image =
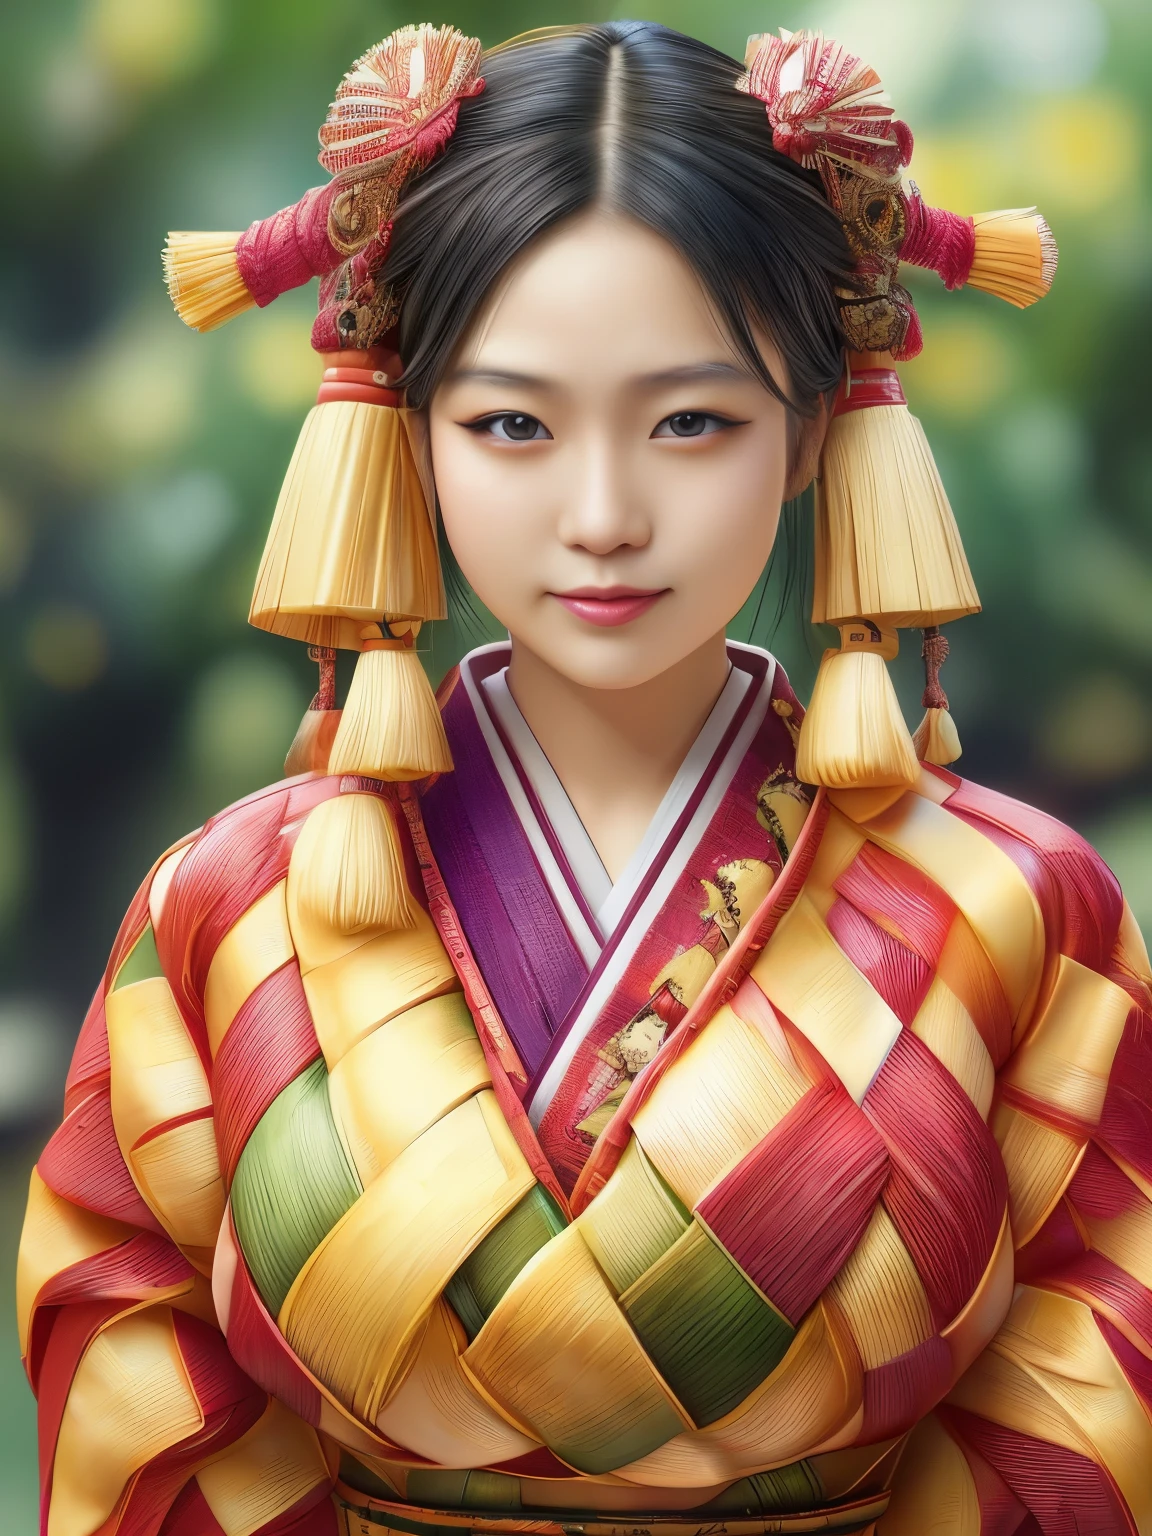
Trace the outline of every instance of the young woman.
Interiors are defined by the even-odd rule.
[[[1111,875],[1076,834],[945,769],[957,748],[938,680],[940,624],[978,605],[946,501],[892,365],[920,344],[901,259],[1028,303],[1047,287],[1054,253],[1042,222],[1019,214],[966,221],[928,208],[899,180],[912,144],[860,62],[816,36],[752,40],[747,71],[698,42],[644,22],[535,33],[487,54],[449,28],[405,28],[357,63],[321,131],[330,184],[239,237],[173,237],[169,274],[181,313],[201,328],[317,274],[325,379],[289,472],[257,586],[253,621],[313,644],[323,680],[280,783],[223,812],[158,860],[127,915],[75,1052],[63,1122],[34,1172],[19,1277],[23,1349],[40,1405],[44,1522],[49,1536],[501,1532],[877,1531],[888,1536],[1152,1532],[1152,1130],[1148,956]],[[772,553],[782,506],[811,482],[820,459],[815,617],[841,625],[806,718],[775,658],[724,638]],[[466,656],[431,703],[414,644],[422,621],[444,616],[431,506],[460,573],[510,637]],[[904,626],[925,629],[928,713],[914,752],[883,666]],[[334,709],[332,657],[341,644],[361,653],[344,712]]]

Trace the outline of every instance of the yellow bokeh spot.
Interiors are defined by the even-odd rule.
[[[1029,163],[1036,202],[1085,214],[1099,210],[1132,192],[1138,183],[1143,124],[1134,104],[1114,93],[1103,92],[1058,98],[1036,104],[1025,119],[1021,148]]]
[[[40,680],[52,687],[64,691],[79,691],[96,681],[107,668],[108,644],[105,629],[99,618],[86,610],[69,604],[52,604],[44,607],[35,615],[26,634],[25,651],[29,667]]]
[[[900,369],[912,409],[922,409],[959,419],[971,419],[983,413],[1009,390],[1014,376],[1014,354],[997,329],[975,316],[952,320],[929,319],[925,323],[925,345],[920,356]]]
[[[1085,781],[1118,778],[1142,766],[1152,750],[1152,714],[1138,692],[1121,677],[1105,675],[1078,680],[1056,700],[1041,727],[1040,742],[1046,761],[1068,777]]]
[[[263,409],[273,414],[293,414],[314,403],[322,372],[318,357],[311,347],[309,325],[290,309],[286,313],[266,312],[253,316],[236,332],[236,364],[238,378],[246,394]]]
[[[190,72],[205,60],[218,34],[219,12],[216,0],[89,0],[85,18],[86,41],[90,52],[116,78],[126,84],[146,87],[160,85]]]

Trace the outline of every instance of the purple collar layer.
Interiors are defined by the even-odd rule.
[[[741,921],[770,887],[807,812],[808,797],[792,773],[800,709],[781,669],[766,652],[729,643],[730,677],[626,870],[614,884],[507,688],[508,644],[484,647],[465,658],[443,709],[455,767],[424,794],[421,805],[432,849],[480,969],[529,1075],[526,1106],[561,1181],[570,1188],[600,1129],[636,1074],[682,1014]]]

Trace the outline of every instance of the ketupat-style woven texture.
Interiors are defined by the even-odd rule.
[[[975,1514],[957,1532],[990,1532],[996,1508],[1048,1511],[1091,1510],[1097,1531],[1151,1530],[1152,1234],[1147,956],[1113,881],[1084,843],[1046,818],[940,772],[908,794],[821,797],[809,821],[801,873],[768,908],[718,1004],[694,1012],[632,1089],[596,1149],[570,1207],[539,1178],[445,949],[425,912],[411,931],[339,933],[300,907],[292,855],[301,826],[338,793],[378,794],[402,831],[395,791],[357,778],[296,780],[235,806],[161,861],[129,912],[75,1054],[64,1121],[35,1173],[21,1261],[22,1346],[40,1396],[53,1534],[156,1530],[171,1536],[335,1531],[329,1488],[376,1510],[376,1521],[559,1531],[564,1511],[606,1511],[596,1529],[817,1529],[862,1529],[882,1512],[900,1438],[919,1425],[881,1535],[918,1532],[945,1496]]]

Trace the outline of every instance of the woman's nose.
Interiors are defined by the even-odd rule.
[[[559,537],[568,547],[581,549],[601,557],[622,548],[642,548],[651,540],[652,524],[643,495],[630,476],[619,452],[614,452],[610,444],[592,443],[582,448],[565,491],[559,529]]]

